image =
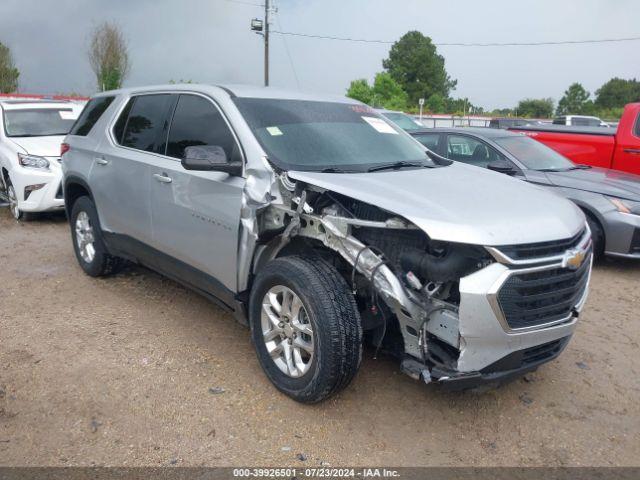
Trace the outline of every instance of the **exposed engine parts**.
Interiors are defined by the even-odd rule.
[[[456,360],[460,346],[460,334],[458,325],[459,279],[493,262],[486,251],[478,247],[431,241],[425,233],[406,220],[393,215],[377,207],[360,202],[314,187],[304,187],[286,180],[282,189],[283,205],[274,205],[261,215],[263,238],[267,241],[257,255],[255,269],[277,255],[297,238],[316,243],[325,252],[336,252],[343,265],[342,271],[353,290],[359,306],[365,331],[370,330],[380,346],[385,336],[399,335],[400,346],[395,353],[402,357],[407,354],[429,365],[441,365]],[[426,370],[421,375],[427,382],[431,377]]]

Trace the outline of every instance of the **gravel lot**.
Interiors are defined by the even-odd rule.
[[[575,337],[559,359],[521,380],[486,394],[448,393],[416,382],[401,374],[394,359],[374,359],[368,350],[355,382],[344,392],[319,406],[300,406],[276,391],[262,374],[246,330],[216,306],[184,288],[145,269],[133,267],[114,277],[96,280],[84,275],[76,263],[65,218],[50,215],[29,223],[17,224],[6,209],[0,209],[0,454],[1,465],[208,465],[212,466],[281,465],[318,466],[417,465],[640,465],[640,288],[640,263],[609,261],[595,269],[589,301]]]

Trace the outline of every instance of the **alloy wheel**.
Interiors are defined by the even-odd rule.
[[[314,334],[311,322],[302,302],[296,293],[287,287],[278,285],[271,288],[265,295],[262,302],[261,322],[263,337],[267,351],[278,368],[289,377],[297,378],[303,376],[310,369],[314,355]]]
[[[21,213],[18,207],[18,202],[16,194],[13,185],[8,185],[7,190],[7,194],[9,199],[9,203],[10,211],[13,217],[17,220],[19,220],[21,216]]]
[[[82,211],[77,215],[75,224],[76,242],[81,258],[87,263],[91,263],[95,257],[94,232],[90,219],[87,213]]]

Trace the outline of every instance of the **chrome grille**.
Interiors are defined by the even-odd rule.
[[[591,265],[591,250],[589,249],[582,264],[575,270],[558,266],[551,268],[544,268],[534,271],[524,271],[520,273],[516,270],[509,277],[498,291],[497,300],[508,326],[512,329],[521,329],[541,326],[570,319],[574,309],[585,294],[588,282]]]

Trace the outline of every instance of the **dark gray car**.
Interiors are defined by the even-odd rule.
[[[595,251],[600,255],[640,258],[640,176],[612,170],[576,164],[544,145],[522,134],[493,129],[473,128],[425,129],[410,134],[433,151],[449,159],[485,168],[507,174],[534,184],[545,186],[575,202],[585,212],[593,234]]]

